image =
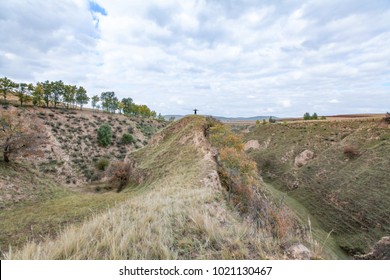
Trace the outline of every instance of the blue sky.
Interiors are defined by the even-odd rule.
[[[109,90],[114,91],[119,98],[132,97],[136,102],[146,104],[158,112],[165,114],[188,114],[195,106],[204,114],[236,116],[274,115],[283,117],[301,116],[306,112],[316,112],[320,115],[352,113],[384,112],[390,109],[390,1],[357,0],[279,1],[232,0],[228,1],[208,0],[152,0],[148,1],[106,0],[87,1],[83,0],[43,1],[1,0],[0,19],[0,76],[7,76],[13,80],[31,82],[62,79],[66,83],[85,86],[90,96]]]
[[[89,1],[89,8],[92,13],[98,13],[104,16],[107,16],[107,13],[104,8],[100,6],[100,5],[93,1]]]

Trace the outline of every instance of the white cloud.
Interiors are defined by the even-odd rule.
[[[287,99],[283,100],[278,101],[278,105],[279,104],[284,108],[286,108],[291,107],[292,103],[291,100]]]
[[[390,3],[383,1],[374,2],[366,0],[328,1],[294,1],[262,4],[257,1],[229,1],[199,0],[187,1],[165,0],[137,1],[119,0],[115,1],[101,0],[94,1],[106,11],[106,15],[91,11],[87,0],[33,1],[14,0],[3,3],[0,12],[0,74],[16,80],[36,81],[61,79],[68,83],[75,83],[85,86],[91,96],[106,90],[114,90],[120,98],[128,96],[166,114],[189,113],[186,105],[198,107],[205,114],[244,116],[272,113],[277,116],[301,116],[304,112],[317,110],[320,115],[330,114],[367,112],[367,108],[376,112],[388,110],[384,105],[390,103],[387,84],[390,70]],[[350,106],[338,106],[336,102]]]

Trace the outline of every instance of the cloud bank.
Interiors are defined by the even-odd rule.
[[[301,116],[305,112],[316,112],[320,115],[327,114],[381,112],[389,111],[390,93],[390,2],[361,0],[333,1],[255,1],[248,0],[234,1],[200,0],[177,1],[171,0],[132,1],[122,0],[110,1],[106,0],[86,1],[82,0],[34,1],[13,0],[2,3],[0,13],[0,76],[7,76],[15,80],[32,82],[61,79],[65,82],[84,86],[90,96],[112,89],[120,98],[131,97],[137,102],[146,104],[155,110],[164,114],[186,114],[196,107],[203,114],[231,116],[275,115],[280,116]]]

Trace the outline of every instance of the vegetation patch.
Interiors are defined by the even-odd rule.
[[[126,145],[127,144],[131,144],[135,143],[134,137],[131,134],[125,133],[122,136],[122,140],[121,138],[122,143]]]

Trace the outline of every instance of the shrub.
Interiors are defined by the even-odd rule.
[[[388,112],[387,112],[385,117],[383,119],[386,123],[390,124],[390,113]]]
[[[272,234],[274,238],[281,240],[285,238],[290,234],[292,234],[295,227],[295,222],[294,218],[291,213],[291,211],[287,209],[288,208],[281,206],[283,207],[276,208],[278,207],[272,207],[268,213],[269,217],[269,229]]]
[[[234,134],[226,127],[222,124],[215,124],[217,125],[211,127],[210,130],[210,140],[213,146],[218,147],[216,148],[230,147],[235,149],[238,151],[242,151],[244,147],[244,146],[242,138],[238,135]]]
[[[106,170],[106,169],[109,164],[109,160],[107,158],[103,158],[99,160],[96,164],[97,169],[101,170],[102,171]]]
[[[156,131],[156,129],[151,125],[146,123],[142,123],[138,126],[137,124],[137,127],[141,130],[142,134],[143,134],[148,137],[152,136]]]
[[[210,129],[210,140],[213,145],[219,149],[219,163],[218,172],[220,176],[222,185],[228,190],[229,198],[241,213],[249,213],[254,204],[255,194],[252,186],[256,185],[257,175],[257,168],[255,162],[251,161],[245,153],[243,149],[243,143],[242,138],[235,134],[222,124],[216,123]]]
[[[125,162],[119,162],[119,161],[111,164],[107,171],[107,175],[109,179],[110,184],[119,192],[130,183],[139,184],[142,180],[142,175],[140,171],[136,168],[135,163]]]
[[[358,150],[355,146],[348,145],[344,147],[344,151],[343,151],[346,156],[351,159],[355,158],[360,155],[359,151]]]
[[[111,144],[111,140],[112,136],[111,127],[107,124],[102,124],[97,131],[97,136],[99,145],[105,147]]]
[[[124,133],[122,136],[122,143],[125,144],[130,144],[135,143],[135,141],[132,135],[128,134],[129,133]]]

